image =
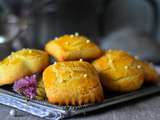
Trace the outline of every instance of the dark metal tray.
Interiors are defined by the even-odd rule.
[[[159,92],[160,92],[160,85],[156,84],[158,85],[155,85],[145,86],[138,90],[130,93],[122,94],[115,94],[113,93],[107,96],[107,97],[103,102],[99,103],[86,105],[80,106],[60,106],[47,103],[49,102],[44,102],[35,100],[27,101],[24,97],[17,94],[8,90],[2,88],[1,90],[0,88],[0,103],[5,105],[13,107],[18,109],[32,114],[39,117],[47,119],[56,120],[57,120],[73,116],[79,114],[88,112],[102,108],[127,101],[149,95]]]

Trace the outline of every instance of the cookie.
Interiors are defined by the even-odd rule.
[[[129,92],[134,91],[138,89],[142,86],[144,79],[144,75],[142,67],[140,67],[134,63],[135,60],[133,56],[129,55],[127,52],[119,50],[110,50],[106,51],[105,55],[96,60],[92,63],[98,72],[100,76],[103,87],[111,91],[120,92]]]
[[[71,35],[64,35],[60,37],[50,41],[46,44],[45,49],[46,51],[58,61],[69,61],[82,59],[87,60],[92,60],[97,58],[101,56],[103,52],[102,53],[101,49],[96,46],[92,41],[87,38],[83,36]]]
[[[45,70],[43,73],[43,80],[46,93],[48,100],[51,103],[61,105],[80,105],[93,103],[102,101],[104,97],[103,96],[103,92],[101,84],[97,73],[95,69],[91,64],[87,62],[74,61],[71,61],[67,62],[58,62],[55,64],[51,65],[45,69]]]

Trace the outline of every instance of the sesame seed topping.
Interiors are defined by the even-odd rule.
[[[59,38],[57,37],[53,38],[56,40]]]
[[[126,66],[123,68],[127,69],[130,67]]]
[[[110,57],[109,60],[109,64],[112,64],[113,61]]]
[[[87,76],[87,74],[83,74],[85,75],[82,77],[86,78]]]
[[[11,56],[8,56],[8,59],[11,59]]]
[[[82,59],[78,60],[81,62],[84,60]]]
[[[90,43],[90,40],[87,40],[86,43]]]
[[[137,68],[140,69],[141,69],[141,65],[138,65]]]
[[[15,52],[11,52],[11,55],[15,54],[13,53]]]
[[[75,35],[70,35],[71,38],[75,37],[73,36]]]
[[[149,63],[149,66],[153,68],[154,67],[153,63]]]
[[[148,63],[152,66],[153,66],[153,63]]]
[[[139,59],[139,57],[137,56],[134,57],[135,59]]]
[[[65,81],[62,79],[59,80],[60,84],[61,83]]]
[[[75,32],[75,36],[79,36],[79,33],[77,32]]]
[[[32,53],[32,50],[29,50],[29,53]]]
[[[108,52],[111,52],[111,49],[108,49]]]

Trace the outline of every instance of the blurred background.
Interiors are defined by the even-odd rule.
[[[11,52],[25,47],[34,48],[38,48],[42,49],[47,41],[55,38],[64,34],[72,34],[79,31],[79,34],[84,35],[88,37],[93,41],[99,45],[104,49],[108,49],[113,48],[127,50],[132,54],[140,57],[141,58],[160,65],[160,0],[0,0],[0,60]]]

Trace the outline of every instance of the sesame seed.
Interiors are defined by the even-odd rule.
[[[113,60],[109,58],[109,64],[112,64],[113,62]]]
[[[29,53],[32,53],[32,50],[29,50]]]
[[[134,57],[135,59],[139,59],[139,57],[137,56]]]
[[[57,37],[53,38],[56,40],[59,38]]]
[[[153,66],[153,63],[148,63],[152,66]]]
[[[149,66],[153,68],[154,67],[153,63],[149,63]]]
[[[15,52],[11,52],[11,55],[15,54],[13,53]]]
[[[73,36],[75,35],[70,35],[71,38],[75,37]]]
[[[77,32],[75,32],[75,36],[79,36],[79,33]]]
[[[126,66],[123,68],[127,69],[130,67]]]
[[[137,68],[140,69],[141,69],[141,65],[138,65]]]
[[[62,83],[64,81],[60,79],[59,82],[60,83]]]
[[[90,40],[87,40],[86,43],[90,43]]]
[[[87,76],[87,74],[83,74],[85,75],[82,77],[86,78]]]
[[[84,60],[82,59],[78,60],[81,62]]]

